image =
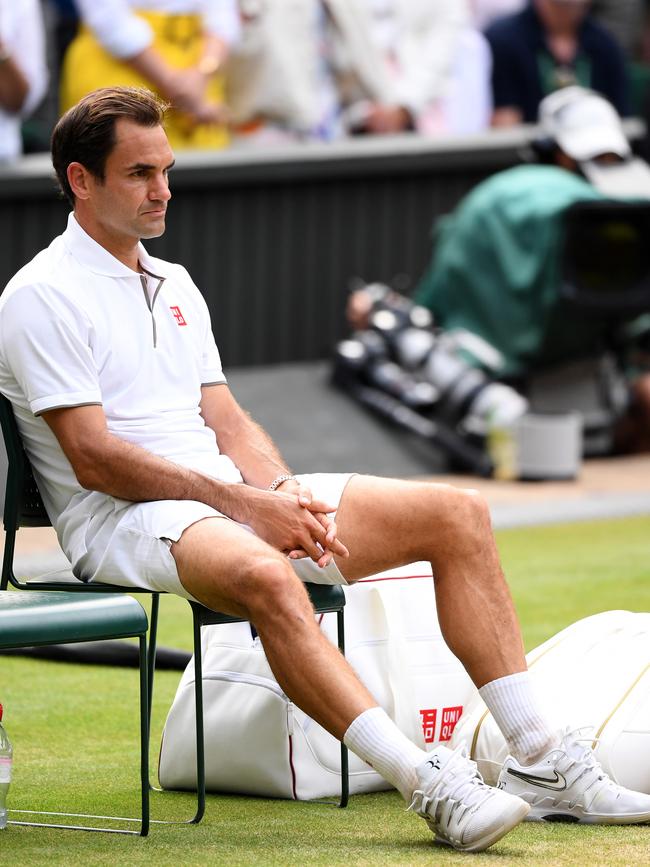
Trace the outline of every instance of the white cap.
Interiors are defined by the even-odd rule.
[[[619,116],[610,103],[596,92],[577,86],[571,86],[552,93],[539,104],[539,122],[543,135],[554,140],[563,151],[577,162],[587,179],[604,194],[611,197],[650,198],[650,168],[646,162],[633,156]],[[620,162],[608,163],[598,160],[606,154],[614,154],[620,158]]]
[[[624,132],[621,121],[616,111],[606,99],[595,92],[578,86],[571,86],[556,91],[548,96],[539,105],[539,123],[544,135],[555,140],[563,151],[578,162],[590,160],[608,153],[613,153],[624,159],[630,157],[631,149]]]
[[[582,170],[587,179],[602,193],[613,198],[650,199],[650,166],[643,160],[637,157],[631,157],[620,163],[607,164],[594,161],[585,161],[580,164]]]

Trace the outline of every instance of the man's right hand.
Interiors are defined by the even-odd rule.
[[[329,514],[335,510],[332,506],[321,501],[313,500],[307,505],[301,500],[298,492],[266,491],[246,486],[238,490],[245,495],[246,522],[258,536],[278,550],[295,559],[308,556],[322,568],[330,563],[333,555],[347,557],[349,552],[343,543],[336,538],[336,526]]]

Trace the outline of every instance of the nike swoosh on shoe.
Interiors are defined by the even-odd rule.
[[[561,791],[567,789],[567,783],[565,777],[556,771],[553,771],[555,777],[551,778],[534,775],[508,768],[507,773],[524,781],[532,784],[538,786],[552,790]]]

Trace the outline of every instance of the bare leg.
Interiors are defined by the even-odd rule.
[[[212,609],[244,617],[254,623],[262,641],[270,665],[283,690],[297,705],[340,740],[352,721],[369,708],[377,704],[339,652],[322,634],[316,622],[308,594],[285,557],[264,542],[230,521],[219,518],[208,518],[188,527],[172,548],[181,582],[194,597]]]
[[[350,558],[336,562],[348,580],[355,580],[388,568],[420,560],[429,560],[433,569],[439,622],[447,644],[464,665],[478,688],[495,679],[527,669],[520,630],[511,597],[502,572],[492,532],[489,511],[483,499],[474,492],[443,485],[354,476],[346,487],[336,518],[339,536],[350,552]]]

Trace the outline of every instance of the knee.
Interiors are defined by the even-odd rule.
[[[454,575],[454,580],[458,580],[459,571],[451,567],[469,558],[478,558],[486,563],[493,562],[495,547],[491,524],[489,508],[485,499],[475,490],[449,487],[444,494],[435,513],[430,549],[431,553],[429,557],[437,580],[448,574]]]
[[[312,609],[306,590],[287,562],[281,557],[259,557],[244,566],[245,577],[241,584],[242,601],[248,611],[253,622],[278,616],[283,618],[312,616]]]
[[[458,534],[466,538],[479,538],[492,533],[490,512],[488,504],[484,497],[475,489],[448,487],[445,505],[445,522],[449,529],[454,535]]]

